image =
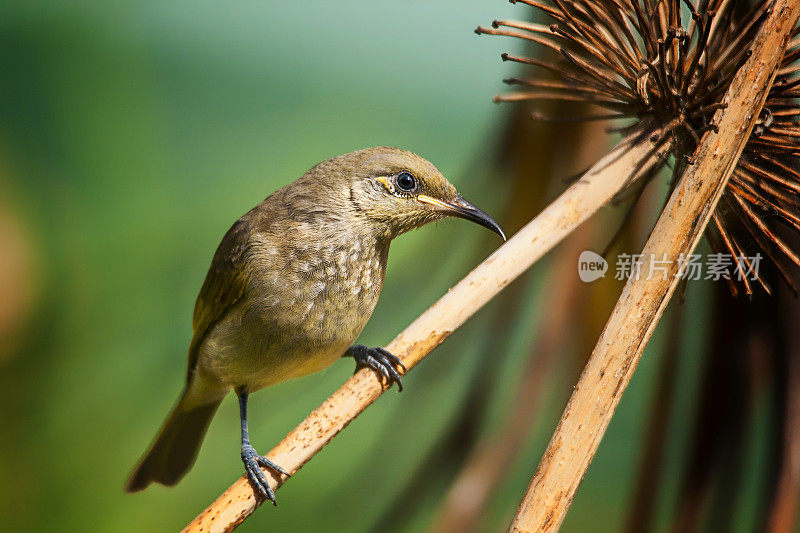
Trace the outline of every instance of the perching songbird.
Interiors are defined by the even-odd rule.
[[[353,344],[372,314],[383,285],[390,242],[400,234],[445,217],[458,217],[473,221],[506,238],[494,219],[458,195],[456,190],[429,161],[413,153],[389,146],[354,151],[319,163],[294,182],[273,193],[232,225],[217,249],[195,305],[185,389],[162,429],[126,484],[127,492],[140,491],[153,482],[175,485],[193,465],[208,425],[225,395],[233,388],[239,399],[241,426],[241,456],[247,476],[257,493],[275,503],[275,497],[260,466],[288,476],[282,468],[256,452],[249,439],[247,420],[247,395],[264,387],[324,369],[341,357],[354,357],[357,367],[374,369],[389,387],[394,381],[402,391],[400,369],[405,370],[398,358],[383,349]]]

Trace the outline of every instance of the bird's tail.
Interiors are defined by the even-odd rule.
[[[126,485],[126,492],[135,492],[144,489],[153,481],[169,486],[176,484],[186,473],[194,463],[211,420],[220,404],[221,398],[201,405],[187,406],[187,393],[184,394],[173,409],[150,448],[132,473]]]

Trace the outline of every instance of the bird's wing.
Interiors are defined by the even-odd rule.
[[[235,222],[225,235],[216,251],[195,305],[193,317],[193,336],[189,350],[188,372],[187,379],[190,378],[196,366],[200,347],[204,338],[211,329],[244,294],[246,283],[243,264],[251,223],[249,213]]]

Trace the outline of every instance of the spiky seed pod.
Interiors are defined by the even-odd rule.
[[[534,120],[630,120],[621,130],[635,129],[644,121],[664,125],[673,140],[671,152],[678,170],[693,162],[693,154],[705,132],[717,129],[713,122],[714,114],[725,105],[722,101],[732,78],[750,56],[749,43],[753,41],[769,9],[770,1],[759,0],[744,14],[734,0],[552,0],[550,4],[539,0],[510,0],[532,6],[551,20],[551,25],[505,20],[494,21],[491,28],[478,27],[476,33],[508,36],[539,44],[551,52],[541,59],[503,54],[502,59],[528,65],[550,73],[552,78],[508,78],[505,83],[519,87],[520,91],[494,97],[497,102],[554,100],[590,103],[601,111],[574,117],[549,117],[534,111]],[[790,264],[800,269],[800,251],[794,250],[775,228],[776,223],[800,234],[800,108],[796,99],[800,96],[800,47],[800,27],[795,30],[758,124],[748,143],[713,220],[710,241],[718,251],[740,258],[754,255],[745,251],[744,242],[754,242],[794,289]],[[741,280],[747,294],[753,293],[747,277]],[[651,141],[660,146],[665,138],[652,137]],[[769,286],[759,277],[759,283],[769,293]]]
[[[742,233],[748,234],[768,258],[797,296],[797,289],[792,271],[800,267],[800,255],[791,235],[800,233],[800,107],[797,100],[800,95],[800,39],[795,39],[789,44],[760,117],[736,167],[718,209],[722,216],[715,214],[713,229],[718,237],[717,246],[734,255],[743,254]],[[763,289],[770,293],[770,287],[759,277]],[[748,295],[751,291],[746,278],[742,281]]]

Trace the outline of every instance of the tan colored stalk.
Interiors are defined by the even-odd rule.
[[[476,268],[397,336],[386,348],[399,357],[408,369],[415,365],[502,289],[636,178],[640,177],[657,163],[667,145],[658,150],[645,138],[631,136],[618,144],[613,150],[513,237]],[[266,455],[293,475],[361,412],[381,395],[383,390],[374,373],[368,370],[360,370],[315,410]],[[230,532],[260,505],[246,479],[242,477],[185,528],[184,532]],[[265,470],[271,486],[276,489],[285,481],[273,476],[272,472]]]
[[[752,48],[752,56],[735,77],[725,98],[728,107],[715,117],[719,132],[706,134],[697,152],[695,164],[687,168],[672,195],[642,252],[641,276],[629,279],[576,387],[511,526],[513,532],[556,531],[561,524],[625,388],[660,317],[679,281],[679,256],[691,254],[697,245],[733,170],[766,98],[791,30],[797,23],[800,12],[800,0],[777,0]],[[651,276],[652,258],[668,261],[664,275],[659,267]]]
[[[593,220],[576,232],[555,254],[551,263],[546,292],[537,296],[547,303],[547,311],[535,326],[536,339],[527,365],[508,410],[508,417],[501,429],[482,439],[467,457],[442,504],[431,530],[440,533],[462,533],[468,531],[478,531],[481,519],[491,498],[496,492],[498,486],[513,467],[528,440],[547,382],[551,380],[565,339],[563,333],[573,327],[575,314],[584,301],[587,293],[574,268],[564,268],[568,264],[572,264],[580,252],[591,247],[594,230],[588,232],[597,220]]]

